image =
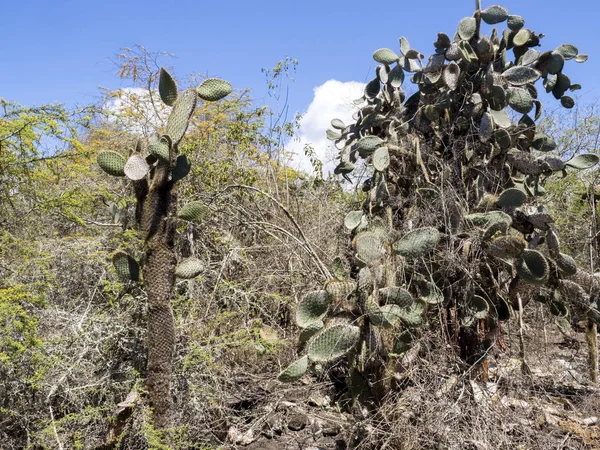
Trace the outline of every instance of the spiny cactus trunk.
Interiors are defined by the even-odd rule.
[[[167,172],[166,167],[159,169],[149,193],[144,202],[144,209],[142,213],[142,226],[146,234],[145,250],[146,256],[146,263],[144,267],[144,282],[148,298],[148,325],[147,346],[148,350],[147,381],[148,399],[153,412],[154,425],[159,429],[168,426],[172,410],[171,377],[173,366],[173,352],[175,340],[175,330],[171,302],[171,295],[175,279],[176,255],[174,251],[174,224],[167,222],[166,217],[173,214],[176,203],[175,188],[161,172]]]
[[[598,383],[598,368],[597,337],[598,331],[596,323],[591,320],[588,320],[586,330],[586,338],[588,345],[589,358],[589,362],[590,380],[594,383]]]

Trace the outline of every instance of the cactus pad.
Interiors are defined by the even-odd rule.
[[[360,331],[357,326],[337,324],[325,329],[312,340],[309,345],[307,351],[309,359],[316,362],[326,362],[334,360],[347,354],[359,341]]]
[[[439,304],[443,302],[444,298],[443,293],[434,283],[427,281],[420,281],[418,283],[420,294],[419,299],[425,303],[432,304]]]
[[[467,41],[471,39],[474,35],[476,31],[476,22],[475,18],[471,17],[466,17],[461,19],[458,26],[458,33],[461,39]]]
[[[474,226],[477,226],[487,228],[493,224],[499,222],[503,222],[509,225],[512,224],[512,218],[507,214],[501,211],[492,211],[484,213],[474,213],[469,215],[465,218],[468,223]]]
[[[389,66],[398,61],[398,56],[393,50],[386,48],[382,48],[377,50],[373,53],[373,59],[378,62]]]
[[[150,155],[152,155],[161,160],[166,161],[170,161],[170,139],[166,136],[162,136],[159,142],[156,142],[150,145],[148,150]]]
[[[205,217],[207,210],[206,206],[201,202],[195,201],[189,203],[182,207],[178,214],[178,218],[192,222],[199,222]]]
[[[397,305],[391,304],[385,305],[380,307],[370,296],[366,303],[366,311],[369,317],[370,322],[374,325],[389,328],[393,327],[400,319],[401,308]]]
[[[354,280],[341,280],[333,279],[326,282],[324,288],[334,300],[340,300],[346,298],[350,294],[355,291],[357,284]]]
[[[222,80],[218,78],[210,78],[205,80],[198,86],[197,91],[197,95],[202,99],[208,101],[217,101],[225,97],[231,93],[233,88],[229,82]]]
[[[362,217],[363,217],[363,213],[364,212],[356,210],[358,211],[352,211],[347,214],[344,220],[344,225],[347,229],[351,231],[357,228],[361,223]]]
[[[301,358],[293,363],[280,373],[277,379],[282,382],[291,382],[296,381],[302,377],[306,372],[308,368],[308,356],[305,355]]]
[[[160,70],[159,83],[159,92],[161,99],[163,103],[169,106],[173,106],[177,98],[178,94],[176,82],[166,69],[165,70],[162,66]]]
[[[547,282],[549,275],[549,265],[545,257],[539,252],[535,250],[526,249],[521,256],[516,265],[518,276],[524,281],[531,284],[544,284]]]
[[[493,5],[481,11],[481,17],[486,23],[491,25],[503,22],[509,17],[508,12],[504,7],[497,5]]]
[[[372,162],[373,166],[376,171],[382,172],[386,170],[390,163],[390,156],[387,147],[383,146],[385,147],[380,147],[373,153],[372,158]]]
[[[355,249],[356,249],[358,258],[366,264],[372,264],[379,260],[384,255],[384,248],[380,237],[376,234],[372,232],[360,232],[355,238],[353,242]]]
[[[516,86],[520,86],[534,83],[540,78],[541,74],[536,70],[532,68],[525,66],[514,66],[503,73],[504,79],[511,84]]]
[[[170,136],[174,145],[178,145],[186,131],[191,117],[194,111],[196,105],[197,97],[196,91],[192,89],[186,89],[179,97],[175,103],[167,121],[166,134]]]
[[[496,203],[498,207],[507,208],[513,208],[522,206],[526,199],[526,194],[522,191],[513,187],[502,192],[499,197]]]
[[[414,300],[412,296],[409,291],[403,288],[395,286],[388,286],[390,287],[380,288],[379,291],[380,300],[385,304],[393,304],[398,306],[402,308],[408,308],[412,305]]]
[[[203,262],[196,258],[188,258],[181,261],[177,266],[175,271],[175,275],[180,278],[185,279],[192,279],[194,278],[204,271],[205,268]]]
[[[575,260],[570,256],[561,252],[555,260],[556,264],[562,273],[563,273],[567,276],[575,275],[577,272],[577,268]]]
[[[597,155],[593,154],[581,154],[576,156],[570,160],[566,162],[566,166],[572,168],[579,170],[582,170],[590,168],[594,166],[598,163],[600,159]]]
[[[487,254],[497,257],[504,258],[519,258],[525,249],[526,243],[523,239],[512,236],[502,236],[493,240],[488,249],[487,250]]]
[[[393,250],[398,254],[407,258],[418,258],[433,250],[439,241],[440,237],[439,231],[432,227],[426,227],[413,230],[409,232],[393,244]]]
[[[139,154],[134,154],[129,157],[124,167],[124,172],[127,177],[132,180],[141,180],[146,176],[150,169],[146,159]]]
[[[307,325],[301,332],[299,336],[299,343],[302,344],[306,342],[318,332],[322,329],[324,325],[323,321],[319,320]]]
[[[301,328],[305,328],[312,323],[321,320],[325,315],[329,307],[331,299],[329,293],[323,289],[319,291],[315,291],[305,294],[298,305],[296,312],[296,322]]]
[[[139,281],[140,269],[138,263],[130,255],[123,251],[118,251],[113,254],[112,261],[116,271],[118,275],[122,280],[133,281]]]
[[[97,162],[101,169],[110,175],[115,176],[125,176],[124,170],[126,161],[124,157],[118,153],[113,151],[105,151],[99,153],[97,157]]]
[[[190,173],[191,167],[191,163],[186,155],[178,155],[175,164],[175,166],[172,171],[172,182],[176,182],[182,179]]]

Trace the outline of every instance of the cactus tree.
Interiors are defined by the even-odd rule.
[[[163,134],[147,146],[139,139],[135,149],[127,159],[118,153],[109,151],[101,152],[97,158],[98,165],[109,175],[128,178],[133,185],[136,199],[136,220],[144,238],[144,254],[142,271],[136,259],[122,251],[116,252],[112,260],[119,276],[132,281],[142,281],[147,295],[148,309],[148,322],[147,345],[148,354],[146,386],[155,426],[162,428],[168,424],[172,407],[171,384],[175,331],[171,302],[175,278],[193,278],[203,270],[201,262],[193,258],[178,262],[174,247],[176,220],[193,221],[200,217],[203,207],[196,202],[184,206],[177,217],[177,182],[187,175],[190,169],[190,163],[186,156],[179,154],[178,147],[185,133],[199,98],[208,101],[216,101],[228,95],[232,89],[230,84],[220,79],[206,79],[197,89],[191,88],[179,93],[175,80],[165,69],[160,68],[159,91],[162,102],[172,108]]]
[[[454,37],[439,32],[427,59],[401,36],[398,51],[386,48],[374,51],[375,77],[366,84],[363,97],[356,102],[359,109],[350,125],[334,118],[328,136],[340,151],[336,172],[349,179],[357,164],[366,165],[370,175],[362,187],[368,195],[360,210],[348,213],[344,224],[353,235],[353,275],[326,283],[327,302],[315,302],[316,294],[307,295],[298,307],[302,342],[306,342],[308,362],[296,363],[280,377],[286,381],[297,379],[311,364],[338,359],[343,353],[348,360],[350,388],[380,387],[395,369],[396,357],[406,351],[422,324],[432,317],[431,326],[444,323],[444,333],[469,365],[485,361],[486,350],[494,340],[501,322],[509,319],[511,310],[533,298],[546,303],[559,320],[571,309],[598,321],[599,283],[576,267],[572,258],[561,252],[551,215],[544,211],[544,183],[551,175],[591,168],[600,160],[596,154],[579,155],[567,162],[546,154],[558,146],[551,136],[545,134],[537,123],[543,112],[538,87],[551,94],[567,109],[575,104],[569,92],[580,88],[564,73],[568,62],[583,62],[588,58],[570,43],[545,52],[538,51],[543,35],[525,27],[524,19],[495,4],[481,11],[478,4],[474,16],[461,19]],[[494,28],[484,35],[485,26],[506,23],[504,32]],[[402,86],[407,80],[413,84],[413,94],[408,98]]]

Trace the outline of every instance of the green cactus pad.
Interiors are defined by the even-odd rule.
[[[360,269],[358,274],[357,281],[358,286],[357,287],[359,292],[370,292],[373,286],[373,276],[370,269],[368,267],[364,267]]]
[[[166,69],[165,70],[162,66],[160,70],[159,83],[159,92],[161,99],[163,103],[169,106],[173,106],[178,96],[178,92],[176,82]]]
[[[570,109],[574,107],[575,105],[575,101],[572,97],[564,95],[560,98],[560,102],[563,107],[567,109]]]
[[[192,222],[201,222],[206,215],[207,211],[206,206],[201,202],[195,201],[189,203],[182,207],[178,214],[178,218]]]
[[[458,33],[461,39],[468,41],[474,36],[477,28],[476,21],[475,17],[466,17],[461,19],[458,26]]]
[[[572,168],[579,170],[589,169],[597,164],[600,160],[600,158],[595,154],[581,154],[576,156],[570,160],[566,162],[566,166]]]
[[[477,54],[469,43],[468,41],[460,41],[458,46],[460,57],[464,59],[467,63],[471,63],[476,62],[478,58]]]
[[[544,284],[547,282],[549,275],[549,265],[545,257],[539,252],[535,250],[527,249],[524,251],[516,265],[518,276],[524,281],[531,284]]]
[[[512,40],[514,46],[517,47],[524,46],[528,44],[532,38],[533,36],[532,32],[530,30],[523,28],[518,31],[514,36]]]
[[[473,310],[473,314],[474,318],[479,319],[484,319],[488,316],[489,310],[489,306],[487,301],[482,297],[478,295],[474,295],[471,299],[469,307]]]
[[[299,327],[304,328],[310,324],[321,320],[326,314],[330,304],[331,298],[329,293],[324,290],[310,292],[304,295],[298,305],[296,312],[296,322]]]
[[[195,258],[186,258],[180,262],[177,266],[175,270],[175,275],[180,278],[185,279],[192,279],[196,277],[204,271],[205,267],[203,263],[199,259]]]
[[[541,75],[538,71],[532,68],[524,66],[515,66],[503,72],[503,76],[506,81],[513,85],[518,86],[535,83],[539,79]]]
[[[125,164],[124,169],[124,174],[130,179],[135,181],[143,179],[147,174],[149,172],[150,168],[145,158],[138,154],[132,154],[129,158]]]
[[[195,89],[187,89],[178,98],[167,120],[166,134],[170,136],[174,145],[178,145],[186,131],[191,117],[195,108],[197,100],[197,95]]]
[[[399,306],[401,308],[410,308],[414,301],[413,297],[408,290],[400,287],[394,286],[388,286],[390,287],[380,288],[379,291],[380,300],[385,304],[391,304]]]
[[[588,61],[587,60],[589,56],[586,54],[580,54],[575,57],[575,61],[578,63],[582,63],[586,61]]]
[[[493,134],[494,128],[493,120],[491,115],[489,112],[485,112],[482,116],[480,124],[479,133],[480,140],[483,142],[487,142],[491,138]]]
[[[378,148],[382,147],[385,143],[385,141],[377,136],[366,136],[362,138],[357,142],[357,150],[360,152],[361,156],[365,155],[369,155],[375,152]]]
[[[341,134],[341,133],[330,130],[326,130],[326,136],[328,140],[330,140],[334,141],[340,139],[342,135]]]
[[[525,22],[522,16],[516,15],[509,15],[507,19],[507,25],[509,29],[513,31],[517,31],[521,29],[524,26]]]
[[[554,223],[554,219],[550,214],[542,212],[537,212],[539,213],[534,213],[528,216],[527,217],[528,221],[536,228],[543,231],[548,231],[550,228],[550,224]]]
[[[508,224],[508,225],[512,224],[512,220],[511,216],[501,211],[491,211],[484,213],[474,213],[469,215],[465,218],[468,223],[474,226],[477,226],[487,228],[493,224],[499,222],[504,222]]]
[[[401,310],[399,306],[393,304],[385,305],[380,307],[370,296],[366,303],[366,311],[370,321],[373,325],[388,328],[393,327],[400,319]]]
[[[364,94],[367,98],[374,98],[379,94],[381,87],[381,86],[380,82],[378,78],[375,78],[368,83],[367,83],[365,87]]]
[[[574,45],[568,44],[564,44],[555,49],[555,52],[560,54],[565,60],[569,60],[575,58],[578,54],[578,49]]]
[[[189,173],[191,169],[191,163],[186,155],[178,155],[176,161],[175,166],[172,171],[172,175],[171,178],[173,182],[177,182],[186,177]]]
[[[461,72],[460,68],[456,62],[452,61],[445,67],[443,73],[444,81],[448,87],[452,90],[456,90]]]
[[[393,50],[386,48],[382,48],[377,50],[373,54],[373,59],[378,62],[389,66],[398,61],[398,57]]]
[[[481,17],[485,23],[492,25],[503,22],[509,17],[508,11],[504,7],[497,5],[493,5],[481,11]]]
[[[299,344],[303,344],[307,342],[317,333],[324,327],[324,323],[320,320],[318,320],[307,325],[301,332],[299,336]]]
[[[402,35],[399,39],[400,50],[402,54],[402,55],[406,55],[409,51],[410,49],[410,45],[408,40],[403,36]]]
[[[210,78],[205,80],[198,86],[196,90],[198,97],[206,101],[217,101],[229,95],[232,91],[232,85],[228,82],[218,78]]]
[[[516,258],[520,257],[525,249],[526,243],[523,239],[512,236],[500,236],[492,241],[486,252],[489,255],[501,258]]]
[[[419,299],[425,303],[430,304],[440,304],[444,301],[444,297],[443,293],[434,283],[427,281],[420,281],[418,283],[420,294]]]
[[[101,169],[110,175],[115,176],[125,176],[124,170],[126,162],[124,157],[118,153],[113,151],[102,151],[97,156],[97,162]]]
[[[360,335],[360,329],[356,326],[339,324],[331,326],[325,329],[310,342],[307,351],[309,359],[315,362],[326,362],[334,360],[345,355],[358,343]]]
[[[495,125],[501,128],[508,128],[513,125],[513,124],[506,110],[503,109],[499,110],[493,110],[492,108],[489,112],[493,119]]]
[[[112,259],[113,265],[120,279],[128,281],[139,281],[140,277],[140,268],[136,260],[131,257],[130,255],[123,251],[118,251],[113,254]]]
[[[495,130],[493,134],[494,140],[499,146],[500,148],[504,150],[508,149],[512,146],[512,142],[511,137],[509,133],[506,129],[500,128]]]
[[[355,211],[350,211],[346,216],[344,220],[344,225],[348,230],[352,231],[356,229],[361,223],[363,216],[363,212],[359,210]]]
[[[393,250],[398,254],[407,258],[418,258],[434,249],[439,241],[440,237],[439,231],[432,227],[425,227],[410,231],[393,244]]]
[[[355,250],[356,249],[358,258],[366,264],[372,264],[379,260],[383,256],[384,250],[383,244],[380,237],[376,234],[371,232],[360,232],[355,238],[353,242]]]
[[[150,154],[164,161],[170,161],[170,138],[166,138],[169,136],[162,136],[159,142],[154,143],[150,145],[148,150]]]
[[[329,280],[325,283],[324,288],[334,300],[340,300],[346,298],[350,294],[355,291],[357,284],[354,280],[344,280],[332,279],[334,280]]]
[[[561,252],[555,260],[557,266],[560,270],[563,273],[567,276],[575,275],[577,272],[577,266],[575,260],[570,256]]]
[[[301,358],[293,363],[280,373],[277,379],[282,382],[291,382],[296,381],[302,377],[306,372],[308,368],[308,356],[306,355]]]
[[[344,130],[346,127],[346,126],[343,121],[342,121],[339,119],[334,119],[332,120],[331,121],[331,126],[336,129],[340,130]]]
[[[399,88],[403,84],[405,77],[404,71],[403,70],[401,66],[397,65],[389,72],[388,77],[388,84],[395,88]]]
[[[496,200],[496,205],[502,208],[513,208],[522,206],[525,201],[527,197],[525,193],[519,189],[513,188],[509,188],[501,193],[497,201]]]
[[[389,167],[390,159],[389,153],[387,147],[380,147],[372,154],[372,163],[375,170],[381,172],[385,171]]]
[[[508,96],[508,103],[511,108],[516,111],[520,113],[525,114],[529,113],[533,108],[533,99],[530,94],[526,89],[518,88],[510,88],[507,90]]]

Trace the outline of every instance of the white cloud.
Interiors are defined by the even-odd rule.
[[[287,149],[295,153],[290,166],[308,173],[313,173],[313,169],[309,159],[304,152],[305,145],[311,145],[316,155],[323,164],[323,174],[326,178],[328,173],[333,171],[336,165],[337,150],[331,141],[326,139],[326,130],[331,128],[330,121],[335,118],[341,119],[345,124],[353,123],[352,116],[356,109],[352,102],[363,95],[364,83],[353,81],[343,82],[331,79],[314,89],[314,98],[300,121],[300,127],[295,139],[287,145]]]
[[[108,121],[130,132],[147,136],[153,135],[156,129],[167,120],[168,112],[168,108],[161,102],[158,91],[152,90],[152,99],[148,90],[144,88],[124,88],[117,91],[105,102],[104,109],[109,114]]]

